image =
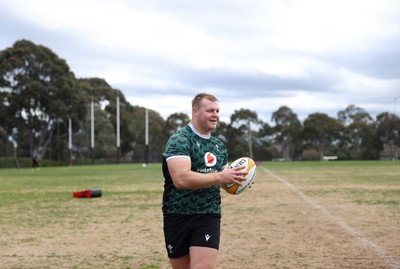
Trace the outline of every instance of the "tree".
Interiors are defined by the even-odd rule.
[[[301,131],[302,126],[297,116],[289,107],[285,106],[281,106],[277,111],[273,112],[271,120],[275,122],[274,133],[275,133],[274,138],[276,144],[279,145],[283,153],[283,158],[289,161],[296,152],[296,148],[299,144]]]
[[[170,136],[170,135],[183,126],[187,125],[190,121],[190,119],[188,115],[184,113],[172,113],[167,119],[165,123],[165,127],[166,135]]]
[[[165,122],[159,113],[153,110],[149,109],[148,111],[149,115],[149,143],[150,161],[154,161],[158,162],[162,161],[162,154],[166,143],[169,136],[165,132]],[[145,126],[144,122],[145,116],[145,109],[142,109],[143,125],[141,136],[142,145],[144,151],[145,133]]]
[[[95,140],[94,147],[94,157],[97,159],[109,160],[116,156],[116,138],[114,128],[111,121],[109,119],[105,110],[102,109],[99,103],[94,103],[94,136]],[[85,121],[81,122],[79,131],[75,134],[73,142],[74,146],[74,154],[76,158],[83,160],[92,159],[91,138],[91,108],[90,104],[87,108],[87,115],[84,120]]]
[[[376,120],[377,136],[378,136],[381,148],[384,148],[385,145],[389,147],[390,154],[391,160],[398,160],[399,155],[400,139],[400,118],[396,115],[385,112],[378,115]]]
[[[332,118],[325,114],[321,113],[315,113],[310,115],[304,120],[303,125],[303,138],[307,146],[315,149],[319,152],[321,160],[332,143],[340,138],[340,134],[343,127],[337,119]]]
[[[127,102],[123,94],[118,90],[112,88],[104,79],[98,78],[79,79],[80,86],[88,101],[93,100],[99,108],[96,117],[103,117],[104,127],[111,123],[111,129],[108,131],[111,135],[109,145],[97,142],[96,155],[98,151],[103,152],[108,151],[107,156],[116,156],[116,102],[117,95],[120,99],[120,131],[121,153],[124,159],[131,159],[137,161],[143,161],[145,149],[145,108],[131,105]],[[149,109],[149,150],[154,159],[161,154],[166,138],[164,130],[165,122],[162,118],[159,113]]]
[[[257,136],[258,131],[253,130],[255,129],[259,129],[262,123],[258,118],[257,113],[248,109],[243,109],[243,108],[239,110],[235,110],[231,117],[231,124],[230,122],[231,127],[236,129],[236,134],[234,138],[236,144],[235,148],[242,148],[242,155],[245,154],[251,158],[254,158],[253,151],[253,145]],[[247,150],[243,149],[247,146]]]
[[[83,78],[78,80],[81,89],[85,96],[88,103],[94,102],[96,107],[95,120],[95,125],[98,122],[104,122],[104,127],[108,127],[111,136],[108,144],[99,143],[100,137],[95,136],[96,144],[96,157],[107,155],[109,159],[112,156],[117,156],[116,133],[116,100],[118,96],[120,99],[120,149],[122,156],[133,150],[130,141],[132,141],[132,130],[129,130],[128,126],[131,119],[128,112],[130,105],[125,99],[122,93],[118,90],[112,88],[104,79],[98,78]],[[87,122],[85,126],[89,135],[90,133],[90,122]],[[89,107],[86,113],[90,113]],[[89,140],[85,140],[86,143],[84,148]],[[90,118],[90,114],[86,115]],[[105,151],[109,151],[106,155]],[[89,154],[87,151],[85,155]],[[102,151],[104,153],[99,155]],[[82,134],[83,130],[80,131]]]
[[[9,141],[9,137],[5,131],[0,127],[0,156],[7,156],[12,154],[13,152],[13,146],[11,142]]]
[[[358,107],[357,108],[354,104],[348,106],[345,110],[341,111],[338,112],[338,119],[344,126],[348,126],[352,124],[353,123],[362,123],[371,124],[373,119],[365,109]]]
[[[344,134],[344,138],[342,141],[342,146],[347,152],[348,158],[353,159],[377,159],[379,156],[380,147],[379,149],[379,142],[376,135],[376,131],[373,125],[373,120],[371,116],[367,113],[365,109],[351,105],[343,111],[338,112],[338,119],[343,123],[345,127]]]
[[[84,116],[86,103],[76,83],[74,75],[69,69],[68,65],[48,48],[25,40],[20,40],[15,43],[13,47],[0,52],[0,89],[3,108],[7,109],[6,113],[10,120],[5,120],[0,123],[9,136],[16,127],[19,134],[18,144],[24,156],[28,156],[35,146],[38,150],[39,156],[44,155],[47,147],[52,141],[58,123],[67,122],[69,118],[77,119]]]

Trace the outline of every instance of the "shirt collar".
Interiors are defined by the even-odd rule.
[[[192,130],[195,134],[205,139],[208,139],[212,136],[210,135],[206,135],[202,134],[198,131],[197,131],[191,122],[187,125],[192,129]]]

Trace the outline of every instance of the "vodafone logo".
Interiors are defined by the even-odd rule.
[[[207,152],[204,157],[205,159],[205,163],[207,167],[211,167],[215,165],[217,161],[217,160],[216,156],[212,153],[211,152]]]

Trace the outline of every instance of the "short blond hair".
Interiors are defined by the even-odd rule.
[[[199,107],[201,102],[203,99],[207,99],[211,101],[218,102],[218,100],[214,95],[206,93],[199,93],[193,98],[192,103],[192,108],[195,107]]]

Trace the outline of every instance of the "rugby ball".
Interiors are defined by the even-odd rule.
[[[246,179],[242,181],[242,185],[239,185],[235,183],[225,184],[224,183],[222,187],[229,193],[232,194],[239,194],[248,188],[253,182],[255,178],[257,168],[255,162],[251,158],[247,157],[242,157],[237,159],[231,164],[229,168],[231,168],[240,166],[244,166],[246,167],[242,170],[248,174],[242,176]]]

